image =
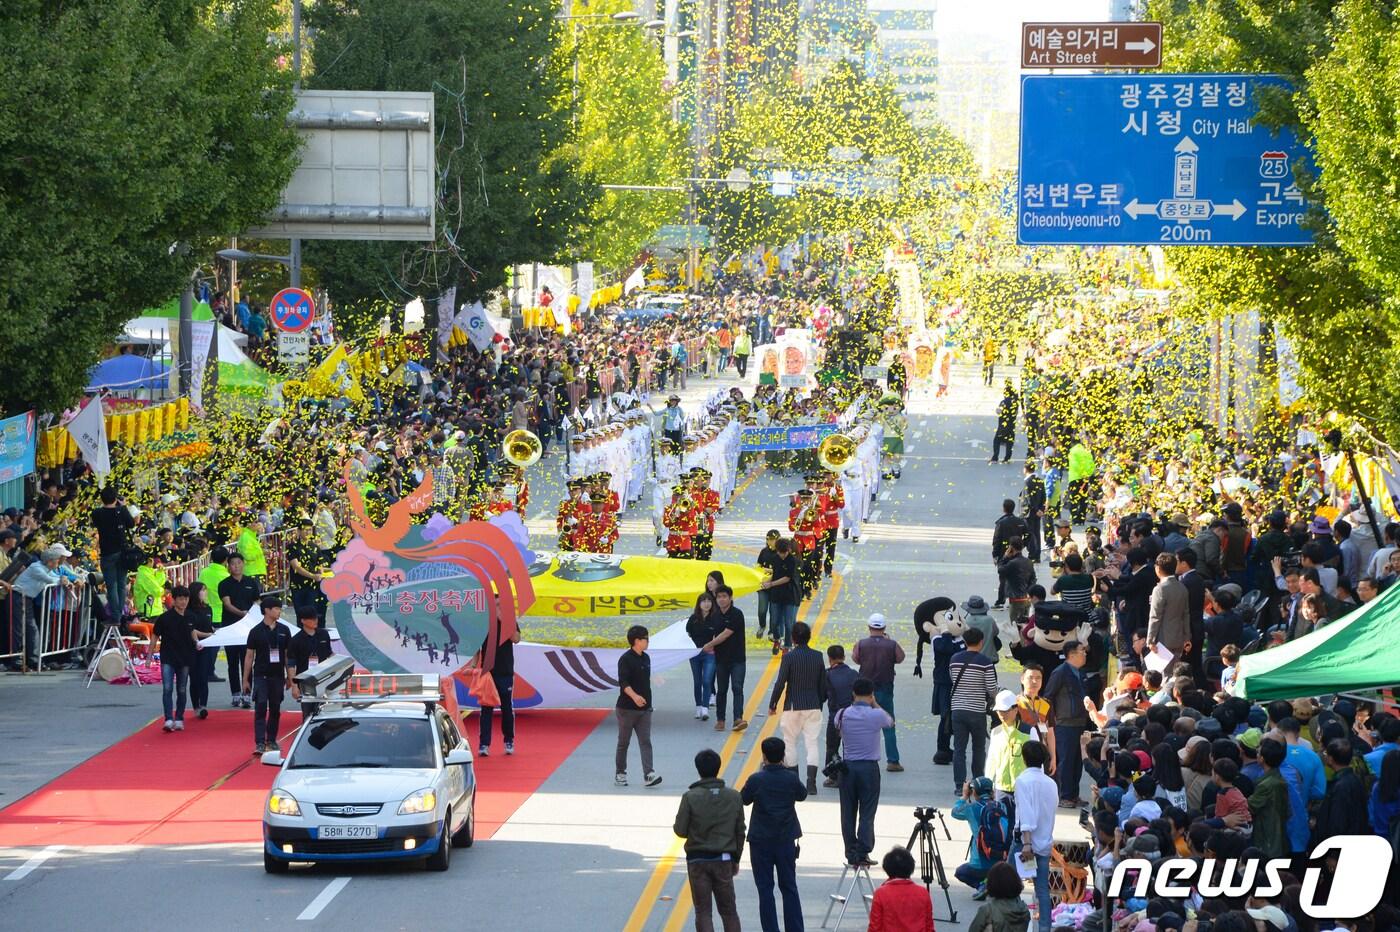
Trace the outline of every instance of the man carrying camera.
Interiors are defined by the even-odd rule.
[[[874,846],[874,820],[879,801],[881,776],[879,767],[882,730],[895,727],[893,718],[875,702],[873,682],[862,676],[852,684],[853,699],[851,705],[837,713],[835,722],[840,733],[844,755],[839,784],[842,835],[848,864],[869,867],[875,863],[869,856]]]

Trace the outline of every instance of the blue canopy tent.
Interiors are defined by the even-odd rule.
[[[169,379],[169,366],[159,361],[132,354],[121,354],[108,359],[92,367],[86,391],[95,392],[104,389],[115,392],[121,392],[145,389],[158,389],[166,385]]]

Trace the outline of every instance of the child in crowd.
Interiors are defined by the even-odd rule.
[[[1238,765],[1232,760],[1225,758],[1213,762],[1213,781],[1218,788],[1215,803],[1215,818],[1231,825],[1231,816],[1239,816],[1243,820],[1235,825],[1242,833],[1247,833],[1252,823],[1252,817],[1248,803],[1242,792],[1234,784],[1238,771]]]
[[[932,904],[928,890],[910,880],[915,868],[914,856],[904,847],[894,847],[883,857],[882,866],[888,878],[876,891],[870,909],[869,932],[934,932]],[[1017,879],[1017,894],[1021,888]],[[1016,877],[1014,867],[1011,874]]]
[[[1240,653],[1239,646],[1232,644],[1225,644],[1220,651],[1220,657],[1224,667],[1221,676],[1221,689],[1225,692],[1230,692],[1234,684]]]

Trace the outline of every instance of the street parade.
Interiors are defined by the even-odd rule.
[[[245,928],[250,922],[423,929],[980,932],[1400,932],[1400,406],[1396,402],[1400,250],[1396,9],[1380,0],[934,3],[930,0],[173,0],[83,0],[0,11],[6,62],[0,274],[0,724],[11,752],[0,774],[0,889],[14,929]]]

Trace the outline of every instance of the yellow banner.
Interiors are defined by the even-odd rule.
[[[706,577],[712,571],[720,571],[737,598],[756,591],[764,577],[756,568],[725,562],[682,560],[643,556],[623,556],[581,553],[537,553],[538,558],[530,568],[536,598],[526,615],[568,618],[603,617],[660,613],[687,614],[693,610],[696,598],[704,590]]]

